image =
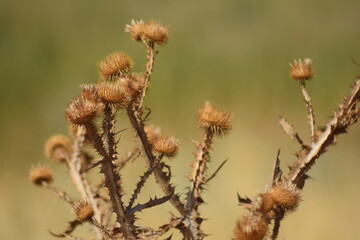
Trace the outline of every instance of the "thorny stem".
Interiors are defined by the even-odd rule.
[[[187,217],[190,221],[190,230],[192,234],[192,239],[203,239],[205,235],[202,232],[200,228],[201,221],[196,221],[200,216],[198,209],[199,206],[203,201],[201,197],[202,187],[206,180],[204,175],[207,168],[207,164],[210,160],[210,152],[213,136],[214,138],[214,132],[209,128],[205,131],[202,142],[198,145],[197,150],[195,153],[196,158],[193,164],[193,170],[191,176],[191,185],[188,193],[188,197],[186,205],[187,213]]]
[[[96,128],[92,122],[90,122],[85,125],[84,124],[86,131],[87,135],[90,139],[93,146],[98,153],[103,157],[108,157],[108,154],[105,149],[101,138],[98,134]]]
[[[305,84],[305,80],[304,79],[301,83],[302,92],[304,99],[306,103],[306,107],[308,112],[308,120],[310,128],[311,142],[314,142],[315,130],[315,120],[313,110],[312,102],[309,94],[306,88]]]
[[[144,86],[142,90],[141,97],[139,101],[139,103],[137,107],[137,110],[140,110],[141,108],[144,97],[145,97],[148,86],[153,69],[153,68],[155,61],[156,54],[154,46],[155,46],[154,42],[152,41],[149,42],[145,40],[143,40],[147,48],[147,57],[146,70],[144,74]]]
[[[356,122],[360,117],[360,110],[356,106],[360,101],[360,78],[354,84],[350,95],[346,97],[344,103],[340,105],[338,110],[335,113],[333,119],[328,122],[325,129],[319,135],[318,140],[312,142],[312,146],[308,146],[301,144],[301,149],[298,153],[298,158],[290,168],[289,174],[285,177],[281,179],[282,172],[280,168],[278,154],[276,160],[271,185],[270,183],[270,188],[274,186],[275,183],[280,182],[291,189],[293,188],[297,191],[301,190],[304,186],[305,181],[308,177],[307,173],[315,163],[318,158],[325,152],[329,146],[335,143],[338,135],[347,132],[347,129]],[[271,237],[272,240],[277,239],[279,232],[280,224],[286,214],[287,214],[285,209],[281,207],[278,207],[272,210],[275,210],[275,214],[273,229]],[[305,100],[306,100],[308,110],[311,110],[308,115],[311,116],[310,123],[310,127],[314,126],[312,107],[308,105],[311,102],[304,85],[302,85]],[[293,139],[295,133],[292,129],[290,124],[288,124],[284,118],[280,124],[287,134]],[[262,215],[264,214],[261,209],[257,209],[252,201],[250,199],[250,209],[254,210],[250,213],[255,215],[259,214]]]
[[[214,134],[214,132],[209,129],[207,129],[203,137],[202,142],[198,145],[198,149],[196,153],[195,152],[196,159],[193,166],[193,171],[191,175],[191,186],[189,191],[188,200],[186,206],[187,210],[191,210],[195,208],[195,199],[200,197],[203,183],[205,182],[205,178],[204,174],[207,169],[207,164],[210,159],[210,154],[209,152],[211,147],[212,141]]]
[[[360,79],[355,82],[351,95],[339,109],[335,114],[334,118],[328,123],[325,130],[320,136],[318,141],[313,144],[312,148],[306,155],[302,157],[300,156],[299,160],[297,161],[289,174],[288,180],[297,185],[302,181],[306,173],[320,156],[320,155],[326,151],[326,148],[335,142],[336,135],[346,132],[346,129],[350,126],[356,121],[360,114],[359,112],[355,112],[355,115],[351,115],[351,110],[355,107],[356,103],[360,101]]]
[[[114,128],[113,124],[114,120],[114,111],[110,104],[105,104],[104,112],[105,116],[104,115],[103,129],[106,146],[108,150],[107,156],[104,157],[101,167],[101,171],[105,177],[105,186],[108,188],[110,197],[113,207],[114,211],[116,214],[117,220],[120,224],[121,229],[125,239],[136,239],[130,230],[129,230],[123,207],[123,203],[121,199],[120,190],[119,183],[120,185],[120,176],[114,172],[116,167],[112,162],[114,159],[116,151],[115,152]]]
[[[139,137],[145,152],[149,164],[151,167],[154,163],[155,157],[152,152],[151,145],[148,141],[146,134],[144,130],[144,125],[138,113],[135,109],[134,104],[130,103],[127,109],[127,114],[134,129]],[[186,214],[185,208],[178,195],[174,194],[175,189],[170,183],[170,178],[162,169],[161,164],[157,164],[153,172],[157,183],[158,183],[165,195],[173,195],[170,199],[171,204],[177,209],[182,216],[185,216]]]
[[[85,174],[80,174],[81,168],[81,162],[80,158],[81,154],[81,150],[83,146],[85,138],[85,130],[82,126],[78,126],[76,134],[76,138],[73,145],[73,152],[72,156],[70,160],[67,159],[67,162],[72,179],[78,190],[82,196],[82,199],[90,203],[94,211],[94,217],[99,221],[101,217],[101,213],[99,209],[96,201],[88,183],[84,175]],[[97,228],[94,228],[99,238],[103,237],[101,233]]]
[[[92,225],[96,226],[98,229],[99,230],[105,234],[106,238],[106,240],[108,239],[113,240],[115,239],[114,236],[112,236],[110,232],[106,229],[107,228],[103,226],[95,219],[91,219],[90,221]]]
[[[271,237],[271,240],[276,240],[278,236],[280,227],[281,220],[284,218],[285,214],[285,213],[284,209],[278,209],[276,212],[276,216],[274,220],[274,224]]]
[[[160,158],[156,158],[153,165],[149,167],[147,171],[141,176],[140,181],[136,184],[136,188],[134,192],[129,201],[128,206],[127,206],[125,211],[128,212],[132,207],[135,201],[140,193],[140,192],[144,185],[147,179],[149,178],[155,167],[161,159],[163,157],[158,157]]]

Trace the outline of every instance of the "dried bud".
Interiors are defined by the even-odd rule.
[[[268,223],[266,222],[264,218],[256,216],[245,216],[242,220],[237,222],[234,231],[234,236],[233,240],[263,240],[266,235],[268,227]]]
[[[141,20],[139,21],[132,20],[130,24],[131,25],[126,25],[125,31],[130,33],[131,38],[136,41],[140,41],[145,40],[161,45],[166,43],[168,40],[168,30],[166,27],[159,23],[154,21],[153,20],[145,23]]]
[[[125,29],[125,33],[126,32],[130,33],[131,38],[136,41],[142,41],[142,39],[144,36],[144,26],[145,24],[143,20],[136,20],[132,19],[130,23],[131,24],[126,25]]]
[[[145,83],[144,75],[142,74],[133,74],[126,76],[126,78],[121,79],[123,85],[125,90],[132,99],[137,99],[140,95],[142,92],[143,87],[144,89],[144,81]]]
[[[299,191],[293,186],[287,186],[280,184],[278,184],[273,187],[270,192],[275,203],[281,206],[285,209],[289,211],[292,211],[296,209],[301,199],[299,193]]]
[[[133,66],[133,62],[131,58],[125,54],[120,52],[117,52],[110,54],[107,58],[99,63],[99,65],[100,75],[105,79],[113,79],[121,75],[121,74],[129,72]]]
[[[146,125],[144,128],[144,130],[147,136],[148,141],[152,144],[158,139],[162,136],[160,127],[156,127],[153,125]]]
[[[32,183],[36,185],[41,186],[43,182],[46,183],[50,183],[53,181],[53,177],[51,169],[47,167],[39,165],[39,166],[31,168],[29,175],[29,178]]]
[[[98,86],[95,84],[84,84],[80,85],[80,87],[82,90],[82,94],[81,96],[85,99],[92,101],[97,101],[97,94]]]
[[[91,101],[82,97],[80,97],[71,103],[70,103],[68,107],[65,111],[65,113],[67,120],[71,123],[75,125],[83,125],[90,122],[96,115],[97,113],[97,104],[93,101]]]
[[[116,104],[123,107],[128,105],[126,104],[128,104],[130,100],[129,96],[122,85],[120,81],[117,81],[113,83],[111,82],[103,82],[99,84],[98,88],[98,92],[97,92],[99,99],[106,103]]]
[[[63,135],[55,135],[51,137],[46,141],[44,150],[46,157],[55,161],[56,162],[64,162],[67,160],[65,159],[70,159],[72,154],[72,144],[71,140],[67,137]]]
[[[294,60],[294,64],[290,64],[291,68],[290,75],[293,79],[302,81],[311,79],[313,75],[312,66],[312,60],[307,58],[303,61],[299,59],[300,60]]]
[[[210,102],[205,102],[205,104],[203,108],[198,112],[199,126],[202,128],[209,129],[219,135],[224,135],[228,133],[231,129],[231,120],[232,116],[230,113],[221,111],[213,106]]]
[[[260,194],[258,200],[258,205],[259,211],[265,214],[271,211],[274,207],[274,200],[271,194],[267,193],[263,193],[265,194]]]
[[[78,221],[81,223],[85,222],[91,219],[94,215],[94,211],[92,207],[89,203],[83,202],[76,202],[74,206],[74,211],[76,215]]]
[[[175,138],[171,137],[170,138],[166,136],[160,136],[153,144],[153,149],[158,152],[163,154],[167,157],[175,157],[178,151],[178,142]]]

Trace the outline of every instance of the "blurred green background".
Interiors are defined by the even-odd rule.
[[[79,83],[92,83],[98,79],[97,62],[112,51],[123,51],[134,57],[137,71],[142,71],[145,63],[145,51],[141,44],[133,42],[122,29],[132,19],[157,19],[170,27],[170,42],[160,50],[146,104],[152,108],[151,122],[162,127],[164,132],[179,139],[182,143],[179,158],[170,162],[173,167],[173,181],[183,194],[188,184],[186,178],[194,149],[193,140],[200,139],[201,131],[196,129],[196,112],[207,99],[234,113],[233,131],[229,136],[215,142],[210,172],[226,158],[230,159],[205,193],[206,204],[200,209],[207,220],[203,225],[209,239],[230,239],[235,221],[246,211],[237,206],[236,192],[252,197],[263,188],[269,179],[278,147],[282,149],[281,157],[283,169],[295,159],[293,155],[297,148],[277,125],[278,115],[282,115],[292,122],[302,136],[307,137],[306,113],[298,84],[289,79],[289,63],[294,59],[309,57],[314,61],[315,78],[308,85],[313,99],[317,121],[321,125],[328,119],[342,97],[349,92],[349,87],[360,69],[352,60],[360,62],[360,0],[296,0],[254,1],[250,0],[200,1],[143,1],[34,0],[30,1],[12,0],[0,0],[0,112],[0,239],[53,239],[46,230],[60,232],[68,221],[74,217],[69,207],[46,191],[28,184],[28,171],[32,164],[40,162],[51,165],[55,172],[55,184],[76,194],[63,166],[56,166],[43,157],[43,143],[54,133],[68,133],[63,111],[70,99],[79,93]],[[324,155],[310,173],[314,180],[309,181],[303,193],[304,201],[296,212],[283,221],[280,239],[359,239],[359,214],[360,126],[356,125],[348,134],[341,136],[337,145]],[[153,225],[165,223],[172,209],[168,204],[145,212],[141,223]],[[128,168],[124,177],[129,193],[145,165],[141,160]],[[133,140],[131,131],[127,131],[121,139],[121,153],[129,149]],[[144,191],[143,199],[156,193],[161,196],[157,186],[150,182]],[[128,127],[125,116],[120,115],[118,123]],[[75,233],[86,237],[86,226]]]

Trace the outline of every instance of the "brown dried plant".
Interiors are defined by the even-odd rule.
[[[195,157],[189,177],[189,188],[183,199],[171,183],[171,168],[163,158],[176,158],[179,140],[162,134],[160,128],[145,123],[150,111],[143,104],[152,74],[156,56],[158,53],[157,46],[165,44],[168,40],[168,31],[166,27],[155,21],[146,22],[133,20],[125,29],[135,41],[141,42],[146,46],[147,62],[144,73],[136,73],[132,71],[133,61],[126,54],[118,52],[112,54],[99,64],[101,80],[96,83],[81,86],[82,93],[69,104],[65,111],[65,115],[72,129],[72,136],[55,135],[45,143],[45,155],[57,163],[67,164],[69,175],[81,196],[78,200],[53,185],[54,178],[51,169],[41,165],[31,168],[29,178],[34,184],[48,189],[61,199],[71,205],[76,216],[60,234],[50,233],[56,237],[78,240],[82,239],[72,235],[73,231],[83,223],[89,223],[93,231],[93,239],[115,240],[120,239],[172,239],[171,229],[177,229],[185,240],[202,240],[208,235],[200,228],[204,218],[198,208],[204,203],[203,195],[204,187],[215,177],[226,161],[224,161],[210,176],[207,166],[210,160],[213,138],[225,136],[231,129],[232,114],[221,110],[208,102],[198,111],[198,126],[203,129],[203,138],[196,144]],[[360,115],[360,110],[357,104],[360,100],[360,79],[355,82],[349,95],[339,107],[334,116],[325,126],[315,130],[315,121],[311,99],[304,84],[313,76],[311,60],[307,59],[294,62],[291,66],[291,77],[300,83],[308,114],[310,133],[310,142],[306,143],[293,129],[292,125],[281,116],[279,123],[287,135],[301,145],[296,160],[292,165],[288,174],[284,176],[280,168],[279,151],[277,156],[271,180],[263,193],[258,194],[254,200],[238,196],[239,203],[250,212],[235,224],[233,240],[244,240],[277,239],[281,222],[286,215],[296,210],[301,200],[300,193],[309,177],[307,173],[317,160],[336,140],[338,135],[346,132],[348,128],[356,122]],[[134,131],[137,139],[135,148],[123,157],[118,154],[117,130],[115,124],[117,113],[121,111],[125,112]],[[137,224],[138,215],[144,210],[166,203],[171,203],[177,213],[170,216],[169,221],[155,229]],[[145,159],[147,169],[140,178],[128,201],[124,201],[123,178],[124,166],[141,157]],[[163,196],[152,198],[146,202],[139,202],[139,196],[145,184],[151,175],[155,177],[156,183],[163,192]],[[99,183],[90,183],[89,173],[98,168],[102,177]],[[90,156],[83,148],[89,144],[96,152],[96,156]],[[115,219],[111,217],[114,213]]]

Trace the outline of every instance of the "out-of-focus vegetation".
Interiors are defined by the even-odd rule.
[[[110,52],[120,50],[133,57],[138,71],[143,69],[145,58],[143,46],[133,42],[122,29],[132,19],[157,19],[170,26],[170,41],[160,51],[146,104],[152,107],[151,123],[163,126],[164,131],[182,141],[180,158],[170,164],[174,166],[174,182],[183,190],[186,186],[185,177],[188,173],[194,147],[191,141],[200,137],[195,125],[195,113],[205,100],[216,102],[235,114],[234,130],[229,136],[216,143],[213,158],[213,170],[224,158],[231,158],[216,180],[210,184],[206,196],[207,206],[201,208],[208,220],[204,225],[205,231],[211,235],[209,239],[229,239],[236,219],[244,211],[237,206],[236,191],[252,196],[268,182],[277,149],[282,147],[283,168],[293,160],[296,145],[291,143],[277,125],[277,115],[285,115],[303,135],[307,134],[305,109],[298,84],[290,79],[288,63],[295,58],[311,57],[314,62],[315,78],[309,84],[317,118],[326,121],[341,98],[350,90],[349,86],[360,69],[352,60],[360,62],[359,0],[252,1],[248,0],[218,1],[110,1],[1,0],[0,5],[0,114],[0,210],[0,239],[52,239],[46,230],[60,231],[72,214],[67,206],[47,192],[32,186],[27,180],[28,170],[32,163],[47,162],[42,151],[44,142],[51,134],[68,132],[63,110],[68,101],[79,92],[78,84],[97,81],[97,62]],[[339,144],[323,157],[310,173],[316,181],[310,181],[303,194],[304,202],[298,211],[286,219],[282,227],[280,239],[358,239],[360,235],[356,230],[360,208],[356,201],[360,196],[358,184],[360,164],[360,126],[354,126],[349,133],[340,137]],[[64,188],[71,186],[64,169],[49,162],[56,169],[55,183]],[[133,183],[138,177],[136,168],[144,165],[141,161],[130,168],[128,176]],[[148,187],[149,196],[156,191]],[[167,218],[168,205],[162,216]],[[152,215],[145,212],[144,221]],[[124,149],[131,143],[124,142]]]

